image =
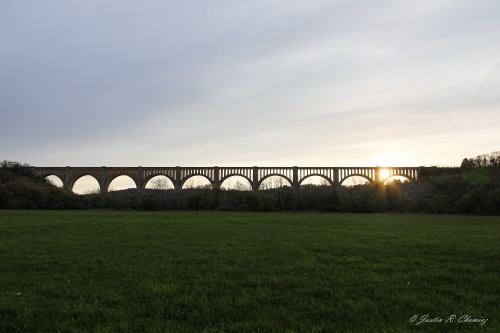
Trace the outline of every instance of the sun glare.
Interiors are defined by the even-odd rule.
[[[383,180],[385,180],[390,177],[390,171],[387,169],[381,169],[380,172],[380,178]]]

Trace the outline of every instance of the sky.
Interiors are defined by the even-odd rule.
[[[499,0],[339,1],[251,0],[121,1],[33,1],[6,0],[0,3],[0,159],[22,162],[37,166],[400,166],[459,165],[463,158],[500,150],[500,4]]]

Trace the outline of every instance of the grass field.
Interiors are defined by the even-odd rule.
[[[366,214],[172,212],[74,211],[7,211],[0,211],[0,332],[369,332],[500,332],[500,217]],[[439,322],[417,324],[425,314]],[[469,322],[473,319],[487,319],[486,323]],[[452,322],[445,322],[452,315],[457,316]]]

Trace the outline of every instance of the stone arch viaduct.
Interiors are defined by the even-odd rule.
[[[308,178],[314,176],[322,177],[333,186],[339,186],[348,178],[356,176],[362,177],[371,182],[384,182],[391,177],[398,176],[404,177],[411,181],[417,180],[419,173],[420,167],[292,167],[195,167],[104,167],[32,167],[34,174],[40,177],[55,176],[61,179],[64,188],[71,190],[78,179],[84,176],[92,176],[98,181],[101,194],[107,193],[111,182],[119,176],[128,176],[134,181],[139,192],[143,193],[149,180],[157,176],[165,176],[171,180],[176,191],[182,189],[185,182],[192,177],[197,176],[205,177],[214,188],[218,188],[227,179],[234,176],[241,176],[249,182],[254,191],[258,191],[263,181],[272,176],[279,176],[283,178],[295,189],[299,189],[302,182]]]

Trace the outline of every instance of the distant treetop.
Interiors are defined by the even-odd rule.
[[[32,177],[33,175],[31,168],[31,165],[25,163],[3,160],[0,164],[0,168],[1,170],[5,170],[16,173],[17,174],[25,176]]]
[[[31,165],[24,163],[23,163],[12,161],[3,160],[0,164],[2,169],[12,169],[27,168],[31,167]]]
[[[461,167],[463,168],[467,168],[490,167],[500,167],[500,151],[496,151],[489,154],[486,154],[480,155],[474,158],[466,158],[462,160]]]

